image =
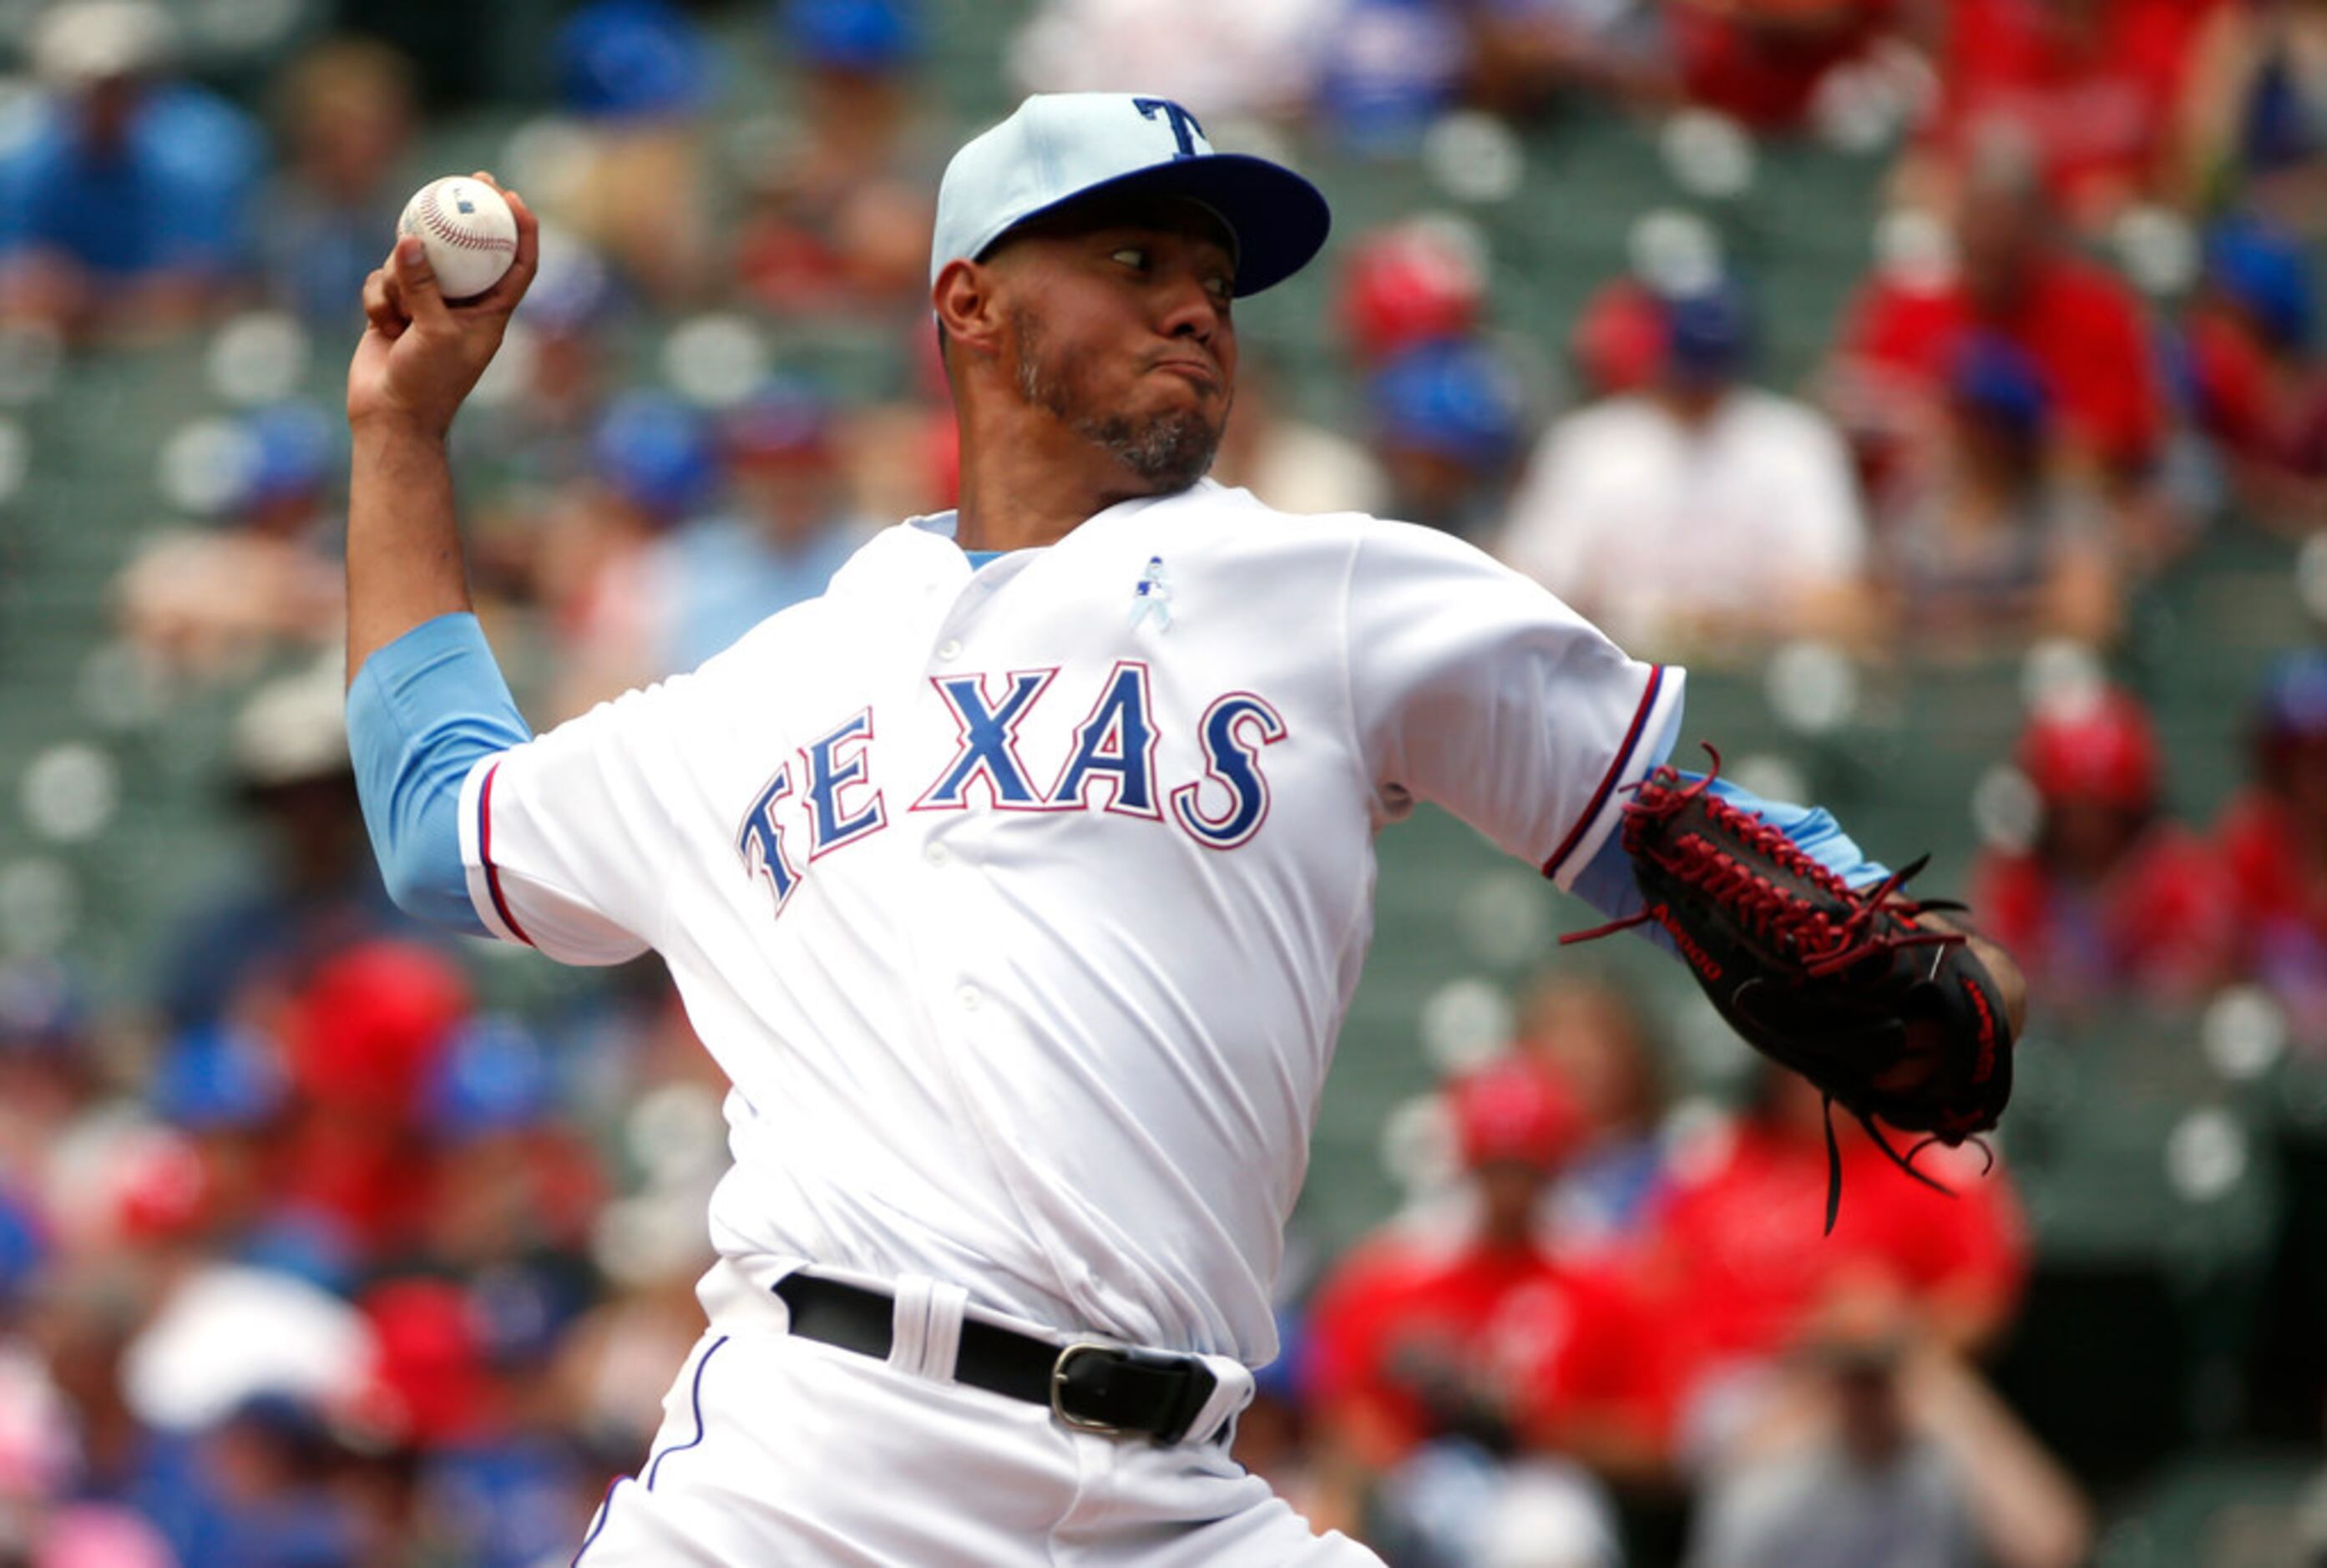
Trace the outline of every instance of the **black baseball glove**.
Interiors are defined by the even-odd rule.
[[[1956,1146],[1996,1125],[2010,1095],[2013,1031],[2000,988],[1959,928],[1930,918],[1958,904],[1908,900],[1900,891],[1927,863],[1926,855],[1866,889],[1853,890],[1772,826],[1710,790],[1711,776],[1690,782],[1666,766],[1641,782],[1623,814],[1621,835],[1647,907],[1630,919],[1562,938],[1580,941],[1653,919],[1664,929],[1723,1017],[1755,1049],[1812,1082],[1827,1095],[1830,1188],[1826,1227],[1830,1233],[1839,1204],[1840,1164],[1830,1117],[1836,1102],[1858,1119],[1881,1149],[1918,1181],[1939,1185],[1912,1165],[1913,1155],[1932,1141]],[[1888,1141],[1878,1123],[1925,1136],[1903,1155]]]

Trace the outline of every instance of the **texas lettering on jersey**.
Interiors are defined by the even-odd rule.
[[[1154,715],[1149,667],[1143,660],[1117,660],[1088,713],[1075,724],[1059,775],[1042,787],[1020,756],[1020,733],[1059,673],[1057,667],[932,677],[930,683],[957,728],[952,755],[907,807],[913,812],[959,811],[977,804],[996,811],[1032,813],[1103,811],[1172,826],[1208,849],[1230,850],[1248,843],[1267,819],[1271,798],[1260,755],[1289,733],[1276,707],[1257,693],[1232,690],[1212,700],[1197,724],[1203,762],[1201,774],[1164,790],[1158,783],[1155,754],[1163,734]],[[870,747],[876,735],[874,711],[868,706],[798,750],[762,787],[743,814],[734,845],[748,874],[766,881],[780,915],[809,863],[883,829],[889,820],[885,791],[873,776]]]

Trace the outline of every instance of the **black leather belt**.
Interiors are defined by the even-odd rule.
[[[1061,1346],[967,1318],[962,1323],[954,1378],[962,1384],[1051,1409],[1061,1422],[1073,1430],[1111,1436],[1145,1435],[1166,1445],[1181,1442],[1217,1386],[1214,1374],[1197,1358],[1085,1341]],[[872,1358],[887,1359],[893,1340],[893,1300],[886,1293],[816,1276],[795,1274],[781,1279],[773,1291],[790,1307],[791,1332]]]

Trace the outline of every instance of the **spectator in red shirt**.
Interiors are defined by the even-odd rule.
[[[283,1208],[327,1227],[358,1256],[369,1261],[394,1255],[412,1245],[428,1217],[430,1159],[415,1115],[440,1054],[472,1006],[467,981],[448,957],[407,942],[381,939],[353,945],[321,965],[286,1008],[283,1032],[293,1105],[275,1186]]]
[[[1394,1226],[1366,1240],[1329,1276],[1313,1302],[1308,1377],[1338,1500],[1320,1512],[1352,1517],[1363,1489],[1438,1439],[1463,1439],[1499,1457],[1533,1449],[1560,1450],[1607,1471],[1639,1473],[1653,1468],[1659,1451],[1661,1346],[1632,1292],[1612,1274],[1571,1265],[1547,1246],[1536,1220],[1546,1186],[1574,1148],[1584,1125],[1572,1096],[1539,1063],[1515,1059],[1489,1068],[1453,1088],[1451,1104],[1474,1206],[1467,1223],[1423,1230]]]
[[[1893,21],[1893,0],[1680,0],[1666,8],[1666,19],[1684,89],[1690,101],[1731,116],[1761,131],[1785,131],[1800,126],[1828,71],[1864,55]]]
[[[1825,1105],[1817,1088],[1794,1074],[1764,1064],[1754,1101],[1743,1115],[1677,1155],[1670,1193],[1653,1222],[1650,1282],[1663,1302],[1662,1321],[1689,1338],[1676,1352],[1681,1365],[1679,1406],[1685,1444],[1720,1446],[1736,1421],[1750,1419],[1777,1363],[1834,1299],[1862,1289],[1902,1292],[1925,1329],[1941,1345],[1968,1352],[1989,1344],[2013,1314],[2025,1281],[2027,1246],[2012,1183],[2000,1169],[1985,1174],[1978,1151],[1927,1149],[1915,1168],[1945,1184],[1953,1197],[1911,1180],[1846,1117],[1836,1124],[1843,1190],[1832,1235],[1822,1231],[1830,1183]]]
[[[2012,343],[2038,366],[2052,409],[2052,451],[2070,465],[2098,471],[2124,496],[2153,468],[2165,434],[2165,410],[2142,308],[2131,291],[2109,273],[2075,256],[2054,232],[2051,207],[2023,153],[1999,143],[1979,162],[1962,197],[1948,265],[1886,267],[1862,287],[1845,316],[1835,389],[1842,422],[1866,443],[1878,467],[1889,455],[1890,440],[1945,396],[1949,375],[1969,334],[1982,331]]]
[[[1980,136],[1995,127],[2010,127],[2033,146],[2044,183],[2075,226],[2096,233],[2128,204],[2165,184],[2173,150],[2169,137],[2196,33],[2216,0],[1958,0],[1945,9],[1949,21],[1939,64],[1943,96],[1926,150],[1941,186],[1959,173]]]
[[[2327,375],[2315,350],[2315,303],[2309,255],[2293,238],[2250,220],[2233,220],[2219,226],[2209,239],[2204,285],[2184,320],[2182,350],[2195,423],[2215,442],[2226,462],[2236,498],[2248,518],[2276,530],[2304,536],[2327,525]]]
[[[2254,783],[2227,807],[2217,831],[2217,853],[2231,881],[2239,966],[2266,984],[2289,1010],[2298,1038],[2313,1046],[2327,1046],[2327,650],[2307,649],[2283,657],[2265,681],[2256,724]]]
[[[2023,853],[1988,853],[1974,871],[1972,901],[1990,936],[2017,956],[2047,1008],[2074,1013],[2129,996],[2169,1003],[2192,1001],[2225,975],[2229,951],[2229,906],[2214,858],[2198,838],[2162,813],[2162,762],[2153,724],[2139,703],[2118,691],[2040,710],[2017,744],[2016,763],[2040,797],[2042,816],[2034,844]]]

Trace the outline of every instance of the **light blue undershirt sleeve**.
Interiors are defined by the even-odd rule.
[[[1710,788],[1724,799],[1777,826],[1799,848],[1854,888],[1870,885],[1890,874],[1887,866],[1867,859],[1828,810],[1767,801],[1726,779],[1715,779]],[[1630,856],[1623,851],[1621,832],[1612,832],[1572,884],[1572,891],[1609,919],[1623,919],[1638,913],[1644,906]],[[1659,923],[1650,920],[1632,929],[1652,942],[1672,952],[1671,938]],[[1661,763],[1668,757],[1678,726],[1676,723],[1659,742],[1656,761]],[[1691,783],[1704,775],[1679,770],[1679,778]]]
[[[1795,845],[1854,888],[1871,885],[1890,875],[1890,868],[1868,858],[1827,808],[1767,801],[1726,779],[1715,779],[1711,789],[1733,804],[1779,828]],[[1692,781],[1703,776],[1682,770],[1680,778]]]
[[[426,922],[476,935],[490,935],[472,906],[460,845],[458,808],[464,780],[476,762],[531,739],[474,615],[463,612],[432,618],[371,654],[347,693],[348,736],[363,815],[390,896],[402,910]]]

